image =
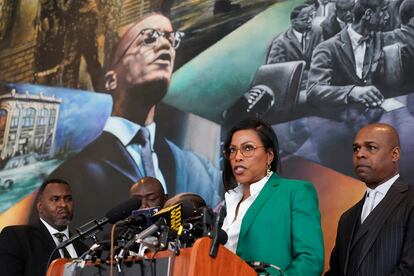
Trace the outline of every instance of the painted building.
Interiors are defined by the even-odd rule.
[[[13,89],[6,89],[0,92],[0,157],[2,160],[18,155],[36,153],[43,157],[53,156],[55,138],[61,100],[53,96],[46,96],[41,93],[37,95],[27,93],[18,93]]]

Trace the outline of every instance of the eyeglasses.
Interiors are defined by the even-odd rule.
[[[182,39],[185,35],[184,32],[177,31],[169,32],[165,32],[150,28],[146,28],[146,29],[141,30],[139,34],[143,37],[143,44],[147,46],[152,46],[159,42],[159,37],[163,37],[168,40],[173,48],[176,49],[178,48]]]
[[[245,157],[251,157],[253,156],[256,149],[259,148],[263,148],[266,146],[256,146],[249,144],[245,144],[247,145],[243,145],[239,148],[235,147],[230,147],[222,152],[227,159],[234,159],[236,156],[238,151]]]

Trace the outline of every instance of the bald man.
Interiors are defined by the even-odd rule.
[[[111,65],[105,76],[105,88],[113,100],[112,112],[105,125],[101,134],[78,154],[65,162],[48,177],[67,179],[72,185],[74,197],[78,198],[80,214],[74,223],[81,225],[86,221],[104,214],[108,206],[114,205],[128,198],[131,186],[144,176],[156,177],[161,183],[166,194],[174,194],[184,192],[192,192],[202,195],[212,206],[220,202],[221,173],[207,158],[188,150],[183,150],[163,135],[155,121],[156,106],[166,94],[171,80],[176,52],[182,36],[180,32],[174,31],[170,20],[161,14],[151,13],[132,25],[121,38],[112,59]],[[86,198],[92,194],[94,198]]]
[[[130,197],[132,198],[136,197],[141,199],[141,205],[140,209],[144,208],[157,207],[162,208],[167,200],[167,196],[164,192],[163,186],[159,180],[153,177],[143,177],[136,183],[131,187],[130,192]]]
[[[367,190],[363,198],[341,216],[338,227],[335,247],[332,252],[330,262],[330,270],[324,275],[373,275],[377,276],[388,275],[414,275],[414,189],[400,178],[398,167],[398,162],[400,158],[400,146],[399,137],[395,129],[391,125],[377,123],[365,126],[356,135],[353,145],[353,160],[355,171],[359,179],[366,184]]]

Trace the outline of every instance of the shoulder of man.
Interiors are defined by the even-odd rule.
[[[25,238],[35,236],[35,233],[37,233],[38,229],[35,225],[10,225],[12,226],[7,226],[3,228],[0,234],[0,243],[6,242],[9,243],[13,243],[13,241],[17,241],[17,239],[20,243],[22,240],[28,240]]]

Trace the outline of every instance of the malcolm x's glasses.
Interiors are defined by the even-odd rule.
[[[256,149],[259,148],[263,148],[266,146],[255,146],[250,144],[247,144],[243,145],[239,148],[235,147],[231,147],[223,151],[224,156],[228,159],[234,159],[236,156],[238,151],[245,157],[251,157],[253,156]]]
[[[176,49],[179,47],[181,41],[184,36],[184,32],[177,31],[169,32],[165,32],[150,28],[145,28],[147,29],[140,30],[142,31],[138,34],[142,36],[142,38],[143,44],[147,46],[152,46],[159,42],[160,37],[163,37],[168,40],[173,48]]]
[[[118,64],[126,54],[127,52],[139,37],[142,36],[142,44],[148,46],[153,47],[158,43],[161,36],[167,39],[172,47],[176,50],[178,48],[182,39],[185,35],[185,33],[180,31],[165,32],[151,28],[145,28],[139,32],[134,39],[130,41],[123,51],[123,53],[113,62],[112,67],[118,66]]]

